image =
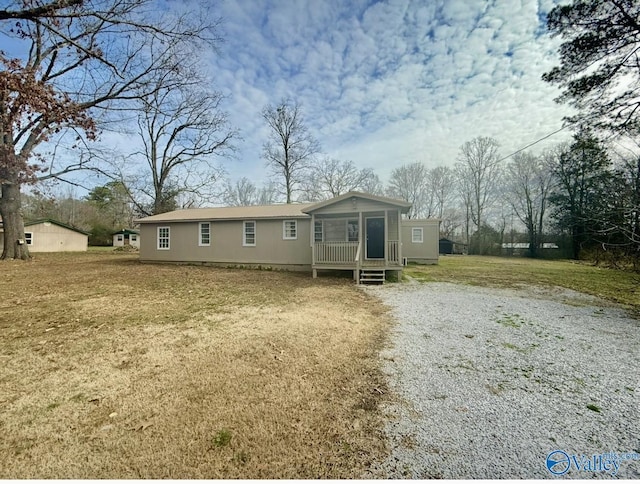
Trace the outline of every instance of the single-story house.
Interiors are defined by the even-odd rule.
[[[43,219],[24,223],[25,233],[25,238],[24,243],[29,246],[29,251],[34,253],[41,252],[64,252],[87,251],[89,233],[52,219]],[[4,240],[4,233],[0,226],[0,250],[3,250]]]
[[[113,247],[122,247],[126,245],[130,245],[134,247],[140,247],[140,240],[139,231],[134,230],[130,229],[123,229],[113,234]]]
[[[222,265],[254,266],[311,271],[315,278],[320,270],[350,270],[358,282],[383,280],[387,271],[401,272],[404,263],[409,259],[427,263],[437,263],[439,219],[405,220],[401,216],[407,213],[411,205],[405,201],[358,192],[349,193],[317,203],[185,209],[152,216],[137,220],[140,225],[140,260],[146,262],[208,263]]]

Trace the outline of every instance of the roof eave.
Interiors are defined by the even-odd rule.
[[[303,213],[304,214],[290,215],[286,215],[258,216],[252,215],[233,217],[205,217],[191,218],[169,219],[159,219],[147,220],[152,217],[134,220],[135,223],[141,224],[164,223],[182,223],[205,222],[209,221],[213,222],[220,221],[233,221],[256,220],[279,220],[302,219],[309,219],[310,215]]]
[[[90,233],[74,227],[52,219],[40,219],[24,223],[24,227],[35,225],[47,222],[58,226],[88,236],[92,234]]]
[[[412,204],[403,200],[380,196],[354,191],[349,191],[351,192],[330,199],[319,202],[303,210],[304,213],[310,213],[318,210],[330,205],[341,202],[350,198],[355,197],[363,198],[369,200],[396,206],[400,208],[402,213],[406,213],[411,209]]]

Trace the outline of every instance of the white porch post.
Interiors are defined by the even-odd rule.
[[[402,226],[401,211],[399,208],[397,211],[397,226],[398,234],[397,232],[398,240],[398,262],[402,265],[403,261],[402,252],[402,245],[403,247],[402,238]]]
[[[359,228],[358,232],[359,236],[359,244],[361,248],[359,263],[363,261],[365,256],[364,256],[366,248],[365,235],[365,229],[363,226],[363,213],[359,210]]]
[[[310,242],[312,250],[312,277],[317,279],[317,270],[315,267],[316,259],[316,255],[315,248],[316,250],[315,241],[315,213],[312,213],[311,223],[310,236]]]

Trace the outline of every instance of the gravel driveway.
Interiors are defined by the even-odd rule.
[[[372,477],[415,478],[552,478],[548,465],[559,475],[574,478],[640,478],[640,323],[617,308],[600,306],[598,299],[562,289],[503,290],[442,283],[410,283],[365,288],[390,306],[397,323],[392,334],[390,347],[383,352],[383,368],[398,399],[386,407],[389,419],[386,431],[393,450],[390,458],[372,471]]]

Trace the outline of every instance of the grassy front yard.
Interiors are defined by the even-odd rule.
[[[76,255],[38,255],[32,262],[0,261],[0,478],[357,478],[369,463],[385,453],[377,402],[385,390],[376,360],[388,323],[383,306],[354,287],[350,279],[312,278],[307,274],[219,269],[207,267],[139,264],[135,255],[101,252]]]
[[[494,287],[524,287],[533,285],[544,287],[558,286],[599,297],[624,306],[636,312],[640,311],[640,275],[624,271],[596,267],[589,264],[570,261],[556,261],[540,260],[517,257],[511,258],[479,256],[441,256],[437,266],[408,266],[404,274],[424,282],[449,282]]]

